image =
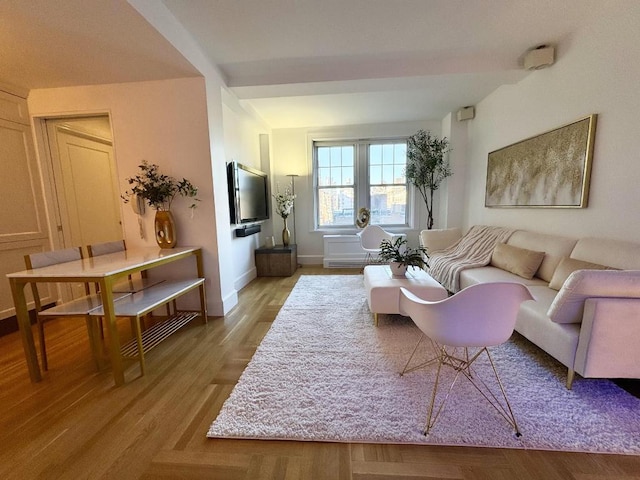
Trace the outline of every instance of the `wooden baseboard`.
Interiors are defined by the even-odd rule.
[[[18,327],[16,315],[0,320],[0,337],[13,333],[18,331]],[[31,324],[36,324],[35,310],[30,310],[29,313]]]

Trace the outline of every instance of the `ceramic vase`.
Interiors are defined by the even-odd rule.
[[[155,215],[155,219],[154,223],[155,227],[155,235],[157,243],[160,248],[165,248],[167,249],[176,247],[177,241],[176,229],[173,217],[170,211],[157,210]]]
[[[288,246],[290,242],[290,232],[287,226],[287,217],[283,217],[284,223],[284,228],[282,234],[282,238],[283,246]]]
[[[407,267],[408,266],[398,262],[390,262],[389,266],[393,277],[402,277],[406,276]]]

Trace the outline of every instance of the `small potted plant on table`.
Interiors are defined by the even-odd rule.
[[[428,258],[427,251],[424,247],[412,248],[407,246],[407,241],[405,237],[398,237],[392,241],[384,239],[380,244],[381,250],[379,254],[379,258],[388,262],[393,276],[398,277],[405,276],[407,267],[416,267],[423,268],[426,264],[423,255]]]

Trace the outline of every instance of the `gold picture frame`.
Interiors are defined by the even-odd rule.
[[[488,157],[485,202],[485,207],[572,208],[587,208],[597,114],[593,114],[587,117],[489,153]]]

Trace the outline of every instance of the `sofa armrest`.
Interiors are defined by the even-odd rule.
[[[568,277],[552,303],[547,313],[550,319],[557,323],[578,323],[582,322],[585,300],[592,297],[605,298],[640,298],[640,271],[636,270],[576,270]]]
[[[590,298],[585,301],[584,312],[574,366],[574,371],[587,378],[640,378],[640,317],[640,299],[622,298]]]
[[[420,245],[425,248],[426,248],[429,255],[435,252],[443,250],[457,242],[462,236],[462,232],[460,228],[451,228],[447,229],[442,229],[422,230],[420,233]]]

